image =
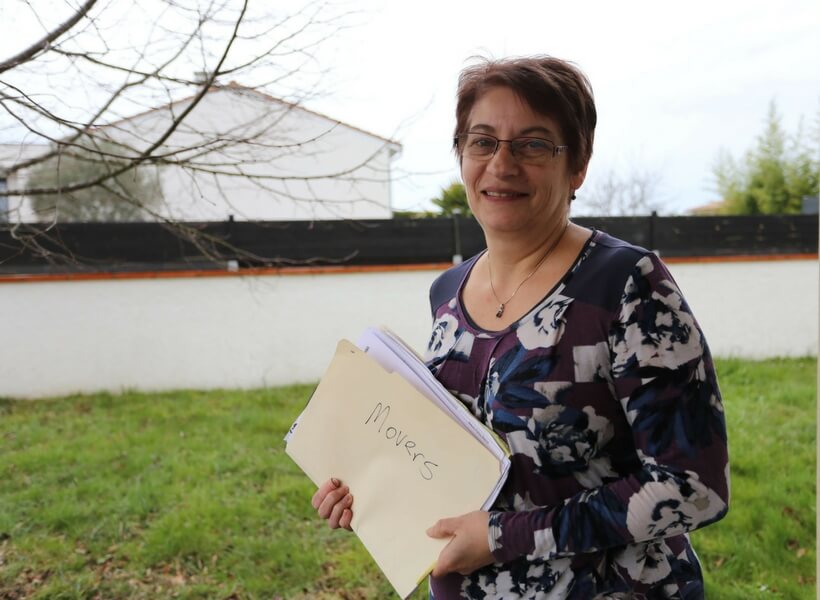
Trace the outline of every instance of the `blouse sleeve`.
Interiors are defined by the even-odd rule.
[[[490,516],[490,547],[496,560],[504,563],[523,555],[551,559],[680,534],[717,521],[727,513],[729,493],[727,441],[723,408],[710,353],[697,323],[666,267],[654,254],[646,254],[636,263],[623,291],[619,308],[614,315],[608,335],[611,385],[631,429],[641,468],[629,475],[567,498],[562,504],[521,512],[493,512]]]

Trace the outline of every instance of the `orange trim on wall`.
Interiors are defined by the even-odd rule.
[[[169,271],[67,273],[11,274],[0,274],[0,283],[17,283],[40,282],[157,279],[261,276],[279,275],[284,276],[367,273],[405,272],[437,270],[442,271],[450,267],[452,263],[424,263],[422,264],[390,265],[367,265],[353,266],[349,265],[247,268],[236,271],[222,270],[204,270],[198,269]],[[804,260],[818,260],[818,254],[774,254],[772,255],[743,255],[688,257],[661,257],[667,264],[783,261]]]
[[[782,254],[760,255],[739,255],[717,256],[683,257],[664,257],[661,253],[661,258],[663,262],[668,264],[681,263],[710,263],[733,262],[754,262],[777,261],[802,260],[818,260],[818,254]]]
[[[235,271],[198,269],[166,271],[104,272],[80,273],[0,274],[0,283],[55,281],[131,280],[136,279],[167,279],[190,278],[234,277],[269,275],[311,275],[334,274],[369,273],[434,270],[444,270],[450,267],[453,263],[427,263],[425,264],[388,265],[366,265],[352,266],[348,265],[248,268]]]

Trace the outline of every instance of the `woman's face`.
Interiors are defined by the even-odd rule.
[[[584,172],[569,174],[566,152],[551,157],[537,165],[518,161],[511,153],[510,144],[501,143],[493,156],[488,159],[474,159],[467,156],[462,156],[461,171],[470,207],[487,236],[508,233],[543,235],[553,230],[557,224],[564,223],[568,216],[570,195],[583,183]],[[485,92],[476,102],[469,116],[467,131],[485,133],[506,140],[524,136],[544,138],[559,146],[565,143],[558,124],[554,119],[534,112],[525,101],[507,87],[494,87]]]

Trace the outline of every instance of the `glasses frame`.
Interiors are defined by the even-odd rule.
[[[480,161],[489,160],[496,155],[502,142],[509,143],[511,156],[516,160],[520,162],[539,164],[542,159],[530,159],[519,157],[516,153],[513,143],[519,140],[536,140],[548,143],[553,147],[552,153],[547,153],[544,158],[548,161],[565,152],[569,149],[569,145],[557,145],[549,139],[533,136],[520,136],[510,139],[502,139],[490,134],[482,132],[464,132],[454,136],[453,141],[454,145],[458,152],[459,156],[464,157],[464,151],[459,144],[459,138],[474,135],[485,137],[495,140],[495,146],[490,154],[483,156],[467,156],[471,159]]]

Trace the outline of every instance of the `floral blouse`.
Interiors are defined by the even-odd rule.
[[[436,600],[647,598],[703,599],[702,571],[686,532],[719,520],[727,512],[729,491],[726,429],[721,398],[711,357],[702,332],[668,270],[655,254],[595,231],[564,278],[526,316],[503,331],[485,331],[473,324],[461,303],[461,291],[476,257],[447,271],[435,281],[430,291],[434,322],[425,360],[438,379],[510,445],[512,466],[509,477],[490,515],[489,543],[496,562],[467,576],[452,574],[430,580],[430,596]]]

